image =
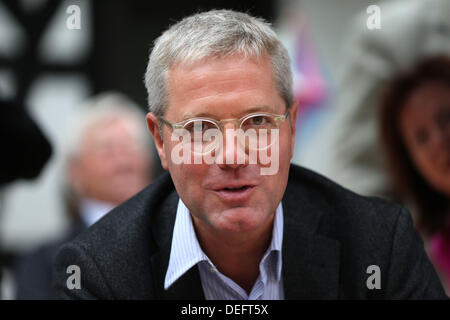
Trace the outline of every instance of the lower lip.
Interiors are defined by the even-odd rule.
[[[255,187],[253,185],[252,187],[248,187],[242,190],[233,191],[229,191],[225,190],[214,191],[221,199],[227,202],[231,202],[235,203],[239,202],[243,202],[247,201],[250,197],[252,192]]]

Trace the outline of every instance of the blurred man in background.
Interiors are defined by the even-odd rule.
[[[70,216],[71,226],[65,236],[58,240],[47,244],[20,259],[17,268],[17,299],[49,299],[53,297],[51,289],[51,271],[54,257],[60,245],[71,239],[85,229],[93,224],[114,207],[126,200],[150,183],[152,179],[152,166],[151,141],[146,131],[146,126],[143,115],[137,107],[123,95],[112,93],[107,93],[97,96],[80,108],[80,112],[73,120],[68,134],[65,155],[66,175],[64,183],[64,195],[67,206],[67,211]]]

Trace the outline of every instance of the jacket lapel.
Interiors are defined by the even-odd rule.
[[[197,266],[193,267],[176,281],[168,290],[164,290],[164,284],[165,276],[168,266],[170,255],[171,246],[178,201],[177,193],[173,192],[166,201],[159,212],[152,226],[159,226],[152,230],[159,249],[156,253],[151,256],[151,270],[153,282],[153,290],[158,299],[182,300],[186,299],[195,300],[204,299],[199,272]]]
[[[306,199],[305,194],[301,188],[296,188],[291,184],[288,188],[283,199],[284,228],[282,256],[283,260],[283,275],[285,299],[337,299],[339,294],[339,277],[340,243],[336,240],[321,235],[316,233],[322,213],[319,208],[313,206],[310,199]]]
[[[285,296],[286,299],[338,299],[339,271],[339,242],[323,237],[318,236],[309,238],[301,236],[291,237],[286,237],[287,241],[283,245],[283,276]],[[294,229],[290,231],[286,230],[286,236],[294,233]]]
[[[204,300],[203,289],[201,285],[201,281],[198,268],[197,266],[194,266],[182,276],[165,291],[164,299],[177,300]]]

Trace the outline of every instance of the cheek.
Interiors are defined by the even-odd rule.
[[[295,142],[295,135],[293,135],[286,131],[282,131],[282,133],[279,140],[280,140],[279,151],[279,159],[280,167],[285,166],[290,163],[291,158],[292,160],[294,150]]]
[[[88,179],[92,180],[96,179],[93,177],[102,177],[106,175],[109,170],[108,170],[110,165],[106,162],[106,163],[100,159],[96,157],[92,157],[84,161],[82,169],[83,175]]]
[[[441,178],[441,173],[436,169],[435,164],[433,159],[428,152],[419,147],[415,147],[411,148],[408,148],[411,159],[416,168],[419,172],[431,185],[435,185]]]
[[[424,150],[414,141],[414,137],[412,133],[405,129],[403,124],[403,128],[401,133],[403,142],[408,155],[413,164],[419,171],[423,171],[427,166],[427,155]]]
[[[184,199],[202,198],[202,185],[203,178],[206,174],[208,167],[207,165],[193,164],[174,164],[173,162],[169,162],[168,165],[170,174],[174,183],[176,189],[178,194]]]
[[[422,151],[416,146],[412,146],[411,143],[407,145],[407,149],[410,157],[414,165],[419,171],[423,172],[428,169],[426,168],[428,167],[426,154]]]
[[[147,153],[137,152],[135,153],[130,155],[129,163],[135,168],[140,171],[145,172],[151,167],[151,160]]]

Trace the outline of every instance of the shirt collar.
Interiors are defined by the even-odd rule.
[[[277,255],[276,271],[277,281],[280,281],[281,277],[282,263],[282,251],[283,229],[283,213],[282,204],[281,201],[276,210],[274,220],[272,238],[271,242],[268,249],[266,252],[267,256],[274,251]]]
[[[209,259],[200,247],[193,225],[189,210],[185,205],[180,198],[178,204],[173,234],[169,263],[165,278],[164,287],[166,291],[174,282],[195,265],[202,261],[207,261],[212,264]],[[263,259],[273,251],[278,251],[278,257],[276,266],[277,280],[279,281],[281,277],[281,256],[283,232],[283,213],[282,204],[280,203],[276,210],[274,220],[272,239],[270,244]]]
[[[116,206],[112,204],[88,198],[83,198],[80,203],[80,216],[82,220],[88,227],[92,225],[100,219],[107,213],[112,210]]]

